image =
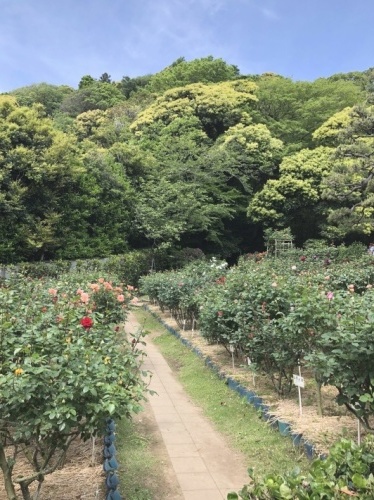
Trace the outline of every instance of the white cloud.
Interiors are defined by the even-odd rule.
[[[268,8],[264,8],[264,7],[260,9],[260,10],[264,17],[271,20],[279,20],[280,18],[280,17],[275,10]]]
[[[136,64],[140,59],[147,60],[169,54],[166,64],[170,63],[178,57],[183,56],[187,58],[200,57],[211,54],[214,48],[216,51],[219,44],[215,38],[212,28],[207,21],[210,16],[214,15],[228,4],[228,0],[160,0],[149,2],[143,9],[143,14],[136,20],[136,24],[130,30],[121,44],[124,54]]]

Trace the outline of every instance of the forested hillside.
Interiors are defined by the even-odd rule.
[[[335,75],[312,82],[295,81],[276,74],[242,75],[237,67],[218,59],[209,57],[188,62],[181,58],[159,73],[132,78],[125,76],[117,83],[105,72],[98,78],[85,74],[75,88],[40,83],[0,94],[0,263],[42,259],[102,257],[136,248],[199,248],[226,258],[263,248],[263,231],[267,228],[279,229],[290,228],[298,246],[309,239],[321,238],[338,243],[358,240],[368,243],[374,230],[374,70]]]

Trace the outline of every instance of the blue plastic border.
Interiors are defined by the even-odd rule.
[[[202,351],[186,338],[182,336],[180,332],[175,329],[168,324],[155,312],[150,309],[145,303],[142,307],[147,311],[165,327],[165,329],[177,338],[187,347],[198,356],[204,360],[205,365],[215,372],[220,379],[224,380],[230,389],[235,391],[258,411],[261,412],[261,416],[264,421],[269,423],[274,430],[280,432],[281,435],[289,437],[292,441],[294,446],[301,448],[309,460],[319,457],[323,459],[327,457],[324,455],[317,455],[315,446],[309,441],[304,438],[302,434],[297,433],[292,430],[292,425],[285,421],[278,419],[271,411],[269,407],[257,393],[247,388],[231,377],[226,374],[209,356],[205,356]]]
[[[107,418],[105,422],[105,432],[103,442],[103,469],[105,473],[105,485],[106,489],[105,500],[122,500],[122,497],[118,489],[119,483],[117,471],[119,467],[116,457],[116,449],[114,443],[116,439],[115,428],[116,430],[116,425],[113,419]]]

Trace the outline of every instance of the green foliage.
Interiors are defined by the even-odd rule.
[[[54,115],[60,108],[62,101],[73,93],[74,89],[65,85],[58,86],[45,83],[41,83],[24,87],[20,87],[9,94],[15,96],[19,105],[32,107],[31,106],[37,103],[42,104],[47,115],[50,116]]]
[[[298,246],[308,239],[324,237],[341,242],[359,238],[367,242],[372,231],[373,206],[371,179],[372,133],[372,111],[369,105],[358,107],[371,92],[373,71],[357,72],[309,82],[296,82],[271,73],[243,77],[236,66],[210,56],[190,61],[180,58],[159,73],[113,82],[106,72],[97,79],[87,74],[81,78],[78,90],[44,83],[21,88],[0,97],[0,261],[6,262],[45,258],[89,258],[122,253],[130,246],[138,248],[156,243],[201,248],[226,258],[233,258],[243,252],[261,249],[263,228],[291,227]]]
[[[128,100],[134,93],[147,86],[152,77],[151,75],[142,76],[133,78],[131,78],[128,76],[124,76],[118,84],[118,87]]]
[[[105,110],[119,104],[124,98],[120,90],[113,84],[105,82],[95,81],[89,84],[84,85],[72,94],[68,96],[62,101],[60,109],[71,116],[75,117],[81,113],[96,109]]]
[[[41,104],[30,108],[17,106],[11,97],[0,97],[0,141],[1,145],[0,168],[0,211],[1,215],[0,230],[1,240],[5,243],[0,249],[0,260],[7,262],[28,258],[36,255],[43,256],[45,252],[52,251],[59,245],[56,229],[63,215],[64,206],[76,190],[76,178],[84,172],[78,153],[75,137],[55,130],[51,121],[45,117]]]
[[[199,306],[200,302],[196,292],[198,290],[202,293],[210,284],[215,282],[220,279],[224,280],[227,264],[226,262],[213,259],[211,261],[199,260],[188,265],[180,271],[173,271],[165,273],[155,273],[141,278],[139,283],[141,293],[147,295],[152,300],[157,302],[163,311],[167,307],[179,323],[182,328],[188,325],[187,328],[193,327],[193,321],[199,317]]]
[[[343,439],[331,448],[329,455],[326,459],[315,459],[308,474],[301,474],[299,468],[285,475],[269,474],[262,479],[253,474],[253,470],[249,468],[250,483],[243,488],[238,494],[232,493],[226,498],[247,500],[254,499],[298,499],[302,500],[313,499],[344,499],[350,496],[368,500],[374,496],[374,448],[372,439],[367,439],[361,447],[350,441]]]
[[[70,443],[79,436],[86,439],[102,433],[105,420],[110,416],[117,419],[130,416],[132,412],[139,411],[145,388],[139,372],[139,353],[129,340],[122,340],[123,347],[119,350],[117,339],[118,324],[124,321],[129,295],[123,288],[101,278],[97,281],[77,287],[89,277],[70,274],[61,276],[59,281],[27,280],[22,276],[16,276],[1,287],[0,332],[0,386],[1,432],[0,455],[6,445],[14,448],[13,461],[8,461],[6,468],[2,466],[4,475],[11,478],[20,450],[28,457],[33,472],[24,476],[12,476],[13,483],[20,484],[24,493],[33,481],[43,482],[45,475],[50,473],[62,463]]]
[[[290,79],[275,75],[266,74],[255,80],[258,87],[256,94],[258,98],[256,105],[255,121],[265,123],[273,135],[284,142],[289,153],[305,148],[313,147],[312,133],[335,113],[365,100],[365,93],[360,86],[351,81],[335,80],[322,78],[312,82],[294,82]]]
[[[291,389],[293,373],[298,363],[307,364],[321,383],[335,385],[341,396],[336,400],[358,416],[367,429],[371,427],[370,419],[374,413],[371,358],[373,349],[370,333],[373,327],[371,313],[374,297],[371,287],[374,280],[374,269],[372,257],[365,252],[365,247],[357,245],[351,250],[344,247],[324,247],[313,244],[303,251],[297,250],[287,252],[280,258],[264,258],[263,254],[254,259],[242,259],[239,264],[228,271],[218,263],[203,263],[178,272],[160,273],[141,279],[141,290],[159,303],[162,309],[168,308],[182,326],[197,320],[200,332],[208,341],[221,344],[229,351],[231,345],[240,360],[249,357],[257,367],[267,373],[279,394],[284,395]],[[353,345],[350,354],[346,353],[346,344]]]
[[[263,188],[255,194],[248,208],[248,215],[254,222],[261,222],[268,226],[277,227],[290,226],[293,234],[297,235],[301,243],[307,239],[319,235],[320,229],[325,219],[324,214],[325,208],[322,200],[323,180],[331,171],[331,166],[333,150],[327,147],[319,147],[312,150],[306,149],[284,158],[279,169],[279,179],[269,179]]]
[[[219,168],[226,172],[227,177],[230,181],[234,179],[240,183],[244,191],[248,193],[256,192],[270,176],[274,175],[280,161],[283,145],[281,141],[272,137],[270,132],[267,127],[261,124],[248,124],[240,123],[229,128],[216,142],[217,148],[217,155],[213,158],[219,162]]]
[[[350,122],[341,135],[335,158],[334,167],[329,175],[325,178],[322,186],[324,198],[330,202],[328,224],[325,233],[331,237],[341,239],[350,233],[370,235],[374,228],[374,203],[372,173],[374,156],[374,110],[372,106],[365,107],[354,107],[350,116]]]
[[[195,185],[195,189],[191,190],[190,186],[183,182],[171,182],[164,178],[157,180],[155,179],[143,185],[142,190],[137,196],[137,202],[135,212],[135,219],[137,226],[149,241],[156,245],[164,244],[170,245],[180,241],[183,235],[196,233],[204,235],[206,239],[217,240],[219,236],[216,223],[222,219],[230,217],[230,208],[210,203],[209,195],[203,186]]]
[[[322,145],[333,146],[337,146],[339,142],[340,137],[342,133],[350,124],[352,120],[351,114],[352,110],[352,107],[348,107],[333,115],[321,125],[318,129],[314,131],[313,138],[318,144]]]
[[[208,137],[215,139],[231,126],[238,123],[242,115],[241,107],[251,104],[257,100],[254,94],[257,85],[249,81],[238,80],[207,85],[199,83],[189,85],[167,91],[142,113],[132,125],[131,129],[139,136],[146,134],[148,130],[156,121],[163,125],[168,125],[175,119],[182,116],[188,118],[194,115],[199,119],[202,127]]]
[[[90,75],[84,75],[81,79],[78,85],[78,88],[81,89],[88,87],[93,84],[94,84],[96,80]]]
[[[355,285],[350,284],[347,291],[334,293],[330,306],[332,310],[330,315],[338,318],[331,325],[316,341],[316,346],[306,357],[307,361],[313,366],[322,382],[336,387],[339,393],[337,400],[339,404],[344,404],[366,427],[374,431],[374,427],[371,423],[371,418],[374,412],[374,372],[371,361],[374,354],[374,344],[372,336],[374,317],[372,311],[374,297],[371,284],[367,285],[369,289],[362,295],[355,293]]]
[[[150,76],[146,88],[151,92],[161,93],[171,88],[180,87],[195,83],[215,83],[233,80],[239,77],[239,70],[236,66],[228,64],[221,59],[215,59],[211,56],[186,62],[184,58],[180,58],[160,72],[154,75]]]

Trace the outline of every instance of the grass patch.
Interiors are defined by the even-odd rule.
[[[137,308],[135,313],[139,322],[144,326],[146,330],[159,333],[154,340],[189,395],[202,409],[204,413],[213,423],[219,432],[225,435],[232,446],[243,453],[247,459],[248,467],[254,468],[256,472],[261,475],[269,473],[283,473],[293,469],[296,465],[304,471],[308,469],[309,463],[305,456],[294,446],[289,438],[283,436],[271,429],[269,425],[262,421],[258,412],[242,398],[228,387],[215,373],[205,366],[204,362],[188,349],[176,338],[168,332],[164,328],[149,312]]]
[[[146,436],[141,426],[133,421],[126,419],[116,422],[117,444],[117,457],[120,468],[118,472],[120,483],[119,489],[123,498],[127,498],[133,500],[151,500],[155,498],[154,493],[160,480],[159,465],[156,458],[152,453],[152,436]]]

